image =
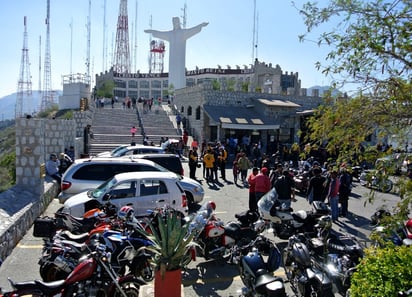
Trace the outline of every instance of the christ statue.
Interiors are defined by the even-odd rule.
[[[186,87],[185,62],[186,40],[201,31],[202,27],[209,25],[205,22],[191,28],[185,29],[181,29],[179,17],[173,17],[173,30],[167,31],[160,31],[148,29],[143,32],[152,34],[152,36],[169,42],[170,51],[169,54],[169,86],[173,85],[174,89],[177,89]]]

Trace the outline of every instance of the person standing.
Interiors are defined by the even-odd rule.
[[[188,156],[189,160],[189,174],[190,178],[195,179],[196,179],[196,170],[198,163],[198,158],[197,147],[193,147],[189,152]]]
[[[236,160],[234,161],[233,162],[232,169],[234,181],[234,182],[237,186],[237,184],[239,173],[240,171],[238,166],[238,162]]]
[[[348,213],[348,204],[349,196],[351,192],[351,177],[349,173],[347,172],[346,167],[341,167],[341,172],[339,178],[340,185],[339,186],[339,202],[341,206],[341,215],[342,217],[346,217]]]
[[[255,182],[256,177],[259,173],[259,169],[256,167],[255,166],[252,170],[251,174],[249,175],[247,179],[249,187],[249,210],[252,211],[257,211],[257,203],[255,187],[256,183]]]
[[[214,178],[213,177],[213,172],[215,160],[213,152],[212,153],[211,149],[208,149],[205,153],[203,157],[203,162],[204,166],[206,169],[206,178],[207,182],[212,182]]]
[[[219,156],[218,154],[219,165],[218,163],[220,170],[221,174],[221,178],[225,181],[226,181],[226,175],[225,175],[227,156],[228,154],[226,150],[223,146],[220,146],[219,149]]]
[[[292,201],[296,201],[295,198],[294,182],[289,172],[290,171],[286,169],[282,171],[282,176],[277,179],[274,184],[274,188],[276,189],[278,196],[279,201],[283,206],[285,208],[291,208],[291,203]]]
[[[332,219],[334,222],[338,221],[339,213],[339,180],[338,175],[336,170],[332,170],[330,177],[330,182],[328,194],[328,201],[330,205],[331,209],[331,213]]]
[[[246,181],[247,174],[248,170],[251,166],[250,167],[250,162],[245,153],[243,152],[238,160],[238,164],[240,171],[241,179],[244,184]]]
[[[266,167],[262,167],[264,168],[261,168],[260,173],[256,175],[255,180],[255,191],[256,205],[258,204],[257,203],[263,195],[267,193],[271,188],[271,185],[270,180],[268,174],[268,170]]]
[[[312,204],[314,200],[315,201],[324,201],[326,188],[325,190],[325,187],[326,179],[322,174],[322,169],[319,167],[317,167],[313,169],[313,171],[314,176],[310,178],[308,187],[307,192],[307,199],[310,204]]]
[[[176,116],[176,120],[177,128],[180,129],[181,121],[181,115],[178,113]]]

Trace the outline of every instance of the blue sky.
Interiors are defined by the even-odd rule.
[[[129,40],[135,45],[135,32],[137,32],[137,47],[131,47],[131,54],[133,58],[135,49],[137,54],[136,68],[143,72],[148,72],[149,34],[144,33],[144,29],[167,30],[172,29],[172,17],[183,17],[183,8],[186,4],[186,24],[188,28],[204,22],[210,23],[201,32],[188,40],[186,50],[186,69],[204,68],[230,65],[232,67],[252,64],[253,16],[254,0],[185,0],[128,0],[129,32]],[[289,0],[256,0],[257,22],[257,50],[255,56],[261,61],[274,65],[278,64],[284,72],[298,72],[304,88],[316,85],[327,85],[330,81],[314,67],[316,61],[323,61],[328,50],[310,42],[300,43],[297,36],[305,32],[302,19]],[[23,43],[24,17],[27,16],[28,47],[33,90],[37,90],[39,85],[39,63],[40,51],[39,40],[41,35],[41,80],[43,80],[44,57],[46,38],[46,0],[4,0],[0,13],[1,62],[0,81],[0,97],[16,92],[20,69]],[[53,89],[62,89],[62,76],[71,73],[86,73],[87,43],[87,28],[89,0],[50,0],[50,40],[52,83]],[[91,27],[90,70],[93,75],[103,71],[103,32],[104,0],[91,0]],[[106,0],[107,65],[110,65],[114,47],[120,0]],[[165,60],[165,71],[168,71],[168,55],[166,51]],[[137,4],[137,22],[136,19],[136,2]],[[297,0],[298,4],[305,2]]]

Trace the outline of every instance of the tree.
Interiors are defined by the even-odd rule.
[[[97,92],[97,96],[99,97],[112,98],[113,96],[113,90],[115,86],[114,82],[111,80],[106,80],[98,87]]]
[[[372,150],[364,147],[368,136],[377,131],[378,138],[384,140],[390,135],[395,134],[401,139],[406,139],[406,132],[409,128],[412,117],[412,79],[411,75],[412,63],[412,2],[408,0],[374,0],[370,1],[352,0],[332,0],[326,2],[327,6],[321,7],[316,2],[308,2],[298,9],[303,18],[308,31],[299,37],[301,41],[308,41],[312,32],[324,24],[330,25],[335,21],[336,26],[318,36],[316,41],[319,46],[326,45],[331,48],[324,61],[315,63],[316,68],[326,75],[334,77],[333,87],[347,86],[353,82],[356,86],[352,98],[334,98],[329,94],[324,105],[319,107],[312,118],[308,120],[307,142],[312,143],[326,143],[327,150],[337,156],[338,162],[356,159],[361,160],[374,154],[367,154]],[[389,224],[394,224],[407,218],[412,205],[412,180],[400,178],[397,184],[397,192],[401,198],[392,220]],[[390,296],[386,294],[378,295],[372,291],[365,290],[363,284],[367,283],[374,288],[382,286],[381,279],[367,269],[352,285],[351,290],[357,296]],[[394,257],[407,267],[410,260],[402,262],[400,251],[394,251]],[[391,171],[386,169],[381,172],[385,174]],[[388,265],[389,270],[394,270],[393,266]],[[361,289],[362,295],[358,294]]]

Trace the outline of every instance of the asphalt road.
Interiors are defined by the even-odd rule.
[[[196,262],[190,263],[183,276],[183,292],[185,297],[204,296],[222,297],[239,296],[239,291],[243,286],[236,266],[227,264],[222,261],[206,261],[202,258],[198,258]],[[350,215],[346,218],[341,219],[339,224],[334,224],[333,228],[345,233],[356,235],[360,240],[366,242],[371,229],[369,225],[369,219],[372,213],[382,204],[393,206],[399,199],[396,195],[390,194],[377,193],[373,204],[366,203],[369,196],[369,190],[356,183],[349,201]],[[12,253],[4,262],[0,268],[0,286],[5,290],[11,289],[7,279],[9,277],[16,281],[40,279],[37,261],[41,255],[42,239],[33,237],[31,228]],[[228,181],[223,181],[216,183],[206,183],[203,179],[201,169],[199,169],[196,175],[204,187],[206,192],[205,201],[212,200],[217,204],[216,215],[225,222],[235,220],[234,214],[247,210],[248,206],[248,189],[241,185],[234,184],[231,170],[227,168],[226,173]],[[309,210],[310,206],[303,196],[297,194],[297,201],[292,205],[295,210],[301,209]],[[45,215],[52,215],[61,206],[56,198],[48,208]],[[274,238],[272,234],[264,233],[278,244],[280,248],[284,247],[285,241]],[[149,286],[142,289],[142,296],[152,296],[152,288]],[[285,283],[289,296],[294,296],[289,287],[289,283]],[[283,269],[279,269],[275,274],[284,277]],[[184,164],[186,175],[189,173],[187,164]]]

